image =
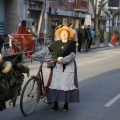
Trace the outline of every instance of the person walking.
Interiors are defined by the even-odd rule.
[[[19,25],[18,34],[29,34],[30,34],[30,31],[28,29],[27,31],[26,24],[27,23],[26,20],[22,20],[20,27]],[[28,43],[27,36],[25,35],[25,37],[21,39],[21,35],[18,35],[18,41],[21,42],[22,46],[22,51],[26,52],[28,49]]]
[[[92,26],[88,25],[88,32],[90,37],[88,45],[88,49],[89,51],[92,44],[93,38],[94,40],[94,35],[92,29],[91,31],[91,27]]]
[[[71,22],[68,26],[72,31],[73,29],[74,34],[73,38],[70,39],[73,39],[76,43],[78,40],[78,38],[76,29],[74,24],[72,23]]]
[[[63,26],[61,22],[59,22],[55,29],[55,33],[56,31],[56,30],[62,27]],[[55,34],[54,36],[54,41],[60,40],[59,39]]]
[[[82,52],[81,51],[82,46],[84,46],[85,36],[84,24],[83,26],[82,24],[80,28],[80,24],[79,26],[77,34],[78,40],[78,52]],[[83,49],[84,49],[84,48],[83,47]]]
[[[112,44],[115,48],[116,44],[118,38],[118,36],[115,32],[114,35],[112,37]]]
[[[32,22],[32,24],[30,28],[30,33],[34,35],[35,37],[39,37],[38,36],[36,29],[36,22]]]
[[[28,29],[27,31],[26,24],[27,23],[26,20],[22,20],[21,24],[18,29],[18,34],[30,34],[30,31]]]
[[[85,31],[85,52],[88,52],[88,47],[90,39],[90,35],[88,30],[88,26],[86,24],[84,29]]]
[[[35,53],[33,56],[34,57],[44,57],[44,56],[49,54],[49,52],[53,53],[54,60],[55,59],[57,59],[57,62],[54,68],[53,69],[53,74],[51,82],[47,96],[49,104],[50,103],[54,103],[53,108],[52,106],[51,111],[57,111],[58,109],[58,103],[60,102],[64,102],[63,111],[68,111],[69,109],[68,107],[69,103],[74,103],[79,102],[79,92],[77,74],[77,68],[75,60],[76,52],[76,46],[74,41],[70,39],[74,36],[74,32],[69,27],[65,26],[63,26],[63,27],[56,30],[55,35],[61,40],[58,40],[53,43],[47,48],[47,47],[40,51]]]

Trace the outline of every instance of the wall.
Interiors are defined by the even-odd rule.
[[[4,0],[0,0],[0,34],[4,34]]]
[[[18,0],[5,0],[5,32],[6,34],[10,34],[17,33],[18,27]]]
[[[0,21],[4,21],[4,0],[0,0]]]

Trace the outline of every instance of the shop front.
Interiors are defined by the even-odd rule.
[[[51,12],[47,15],[49,15],[49,23],[47,23],[51,26],[48,26],[49,31],[48,35],[49,33],[49,36],[53,36],[54,35],[56,26],[61,23],[63,25],[68,25],[69,23],[73,23],[75,26],[75,28],[78,28],[79,24],[84,24],[85,16],[88,14],[83,12],[70,11],[66,11],[57,9],[51,8]]]

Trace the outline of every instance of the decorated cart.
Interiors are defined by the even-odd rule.
[[[8,103],[13,105],[13,108],[16,104],[17,97],[20,95],[21,88],[24,80],[24,73],[28,73],[26,74],[29,75],[29,68],[23,65],[22,61],[23,61],[22,53],[18,53],[20,54],[16,54],[3,57],[0,53],[0,111],[4,110],[5,108],[6,110],[6,101],[8,101],[10,102]]]

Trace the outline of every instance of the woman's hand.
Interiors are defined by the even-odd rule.
[[[62,61],[61,60],[57,60],[57,62],[58,64],[62,64]]]

